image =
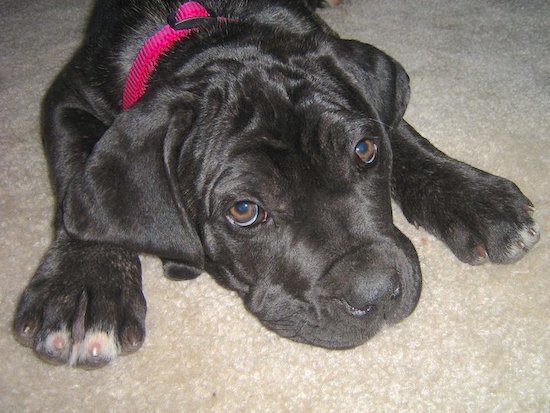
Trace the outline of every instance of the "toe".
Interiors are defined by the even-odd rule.
[[[489,258],[488,253],[486,249],[483,245],[479,244],[474,248],[474,254],[472,255],[472,259],[469,263],[472,265],[480,265],[484,264],[489,261]]]
[[[71,365],[77,365],[86,368],[96,368],[101,367],[109,363],[115,359],[119,353],[119,346],[114,334],[112,331],[108,333],[101,331],[92,331],[87,332],[83,341],[76,346],[71,357]]]
[[[124,328],[121,333],[120,336],[121,349],[122,353],[127,354],[133,353],[141,348],[145,337],[144,329],[140,326],[136,325],[131,325]]]
[[[41,359],[53,364],[63,364],[68,361],[71,353],[71,338],[69,332],[63,328],[59,330],[49,333],[43,338],[38,339],[35,346],[35,351]]]
[[[15,337],[18,341],[18,342],[27,347],[32,347],[34,343],[35,336],[39,328],[39,324],[37,320],[33,317],[23,317],[16,320],[14,324],[14,331]]]
[[[505,263],[512,263],[522,258],[527,252],[533,248],[540,238],[540,226],[536,223],[525,225],[522,229],[518,231],[517,236],[512,239],[506,249],[506,252],[500,262]]]

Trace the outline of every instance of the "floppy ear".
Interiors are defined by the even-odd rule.
[[[178,191],[174,191],[172,156],[169,151],[174,149],[174,143],[167,136],[182,136],[184,131],[173,132],[175,115],[147,114],[137,105],[129,111],[120,114],[113,124],[96,145],[83,170],[74,177],[67,191],[63,204],[63,220],[68,233],[79,239],[117,244],[138,252],[149,253],[178,262],[180,273],[184,269],[196,277],[204,267],[204,252],[199,238],[179,196]],[[176,126],[182,127],[181,119]]]
[[[401,65],[383,52],[372,46],[353,40],[339,40],[338,55],[347,72],[354,77],[354,82],[368,103],[374,106],[378,113],[382,122],[391,130],[399,124],[405,112],[409,99],[409,77]]]

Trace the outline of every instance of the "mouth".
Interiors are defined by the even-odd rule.
[[[369,305],[358,308],[341,298],[328,299],[325,303],[328,316],[319,318],[319,312],[316,317],[302,305],[290,302],[285,305],[289,313],[281,314],[272,314],[259,316],[260,321],[268,328],[278,334],[291,340],[330,349],[350,349],[362,344],[371,338],[386,325],[395,324],[407,316],[413,309],[402,307],[408,305],[403,302],[404,294],[403,286],[397,285],[385,304]]]
[[[377,307],[376,305],[370,305],[360,309],[352,306],[346,301],[345,300],[341,300],[346,308],[346,311],[351,315],[355,317],[366,317],[367,315],[376,311]]]
[[[283,285],[266,283],[252,289],[246,300],[247,307],[266,327],[280,335],[295,341],[331,349],[346,349],[353,348],[364,343],[386,326],[397,324],[413,312],[420,298],[421,286],[421,273],[418,259],[410,241],[402,236],[401,248],[391,245],[384,250],[385,254],[392,253],[391,265],[375,267],[374,271],[350,275],[356,278],[348,279],[350,263],[356,258],[359,263],[361,257],[349,256],[347,262],[340,260],[342,268],[336,267],[332,273],[334,277],[325,277],[319,285],[309,290],[309,294],[298,296],[289,293]]]

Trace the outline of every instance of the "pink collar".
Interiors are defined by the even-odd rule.
[[[168,18],[169,24],[165,26],[145,42],[133,63],[128,75],[123,93],[123,97],[122,106],[123,110],[127,110],[135,104],[145,93],[149,79],[156,67],[161,56],[165,53],[179,40],[198,30],[202,24],[212,21],[227,21],[227,18],[215,17],[211,17],[208,11],[199,3],[193,1],[189,1],[182,4],[174,14]]]

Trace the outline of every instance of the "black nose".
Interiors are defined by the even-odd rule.
[[[342,298],[349,313],[354,316],[365,316],[380,311],[386,312],[390,310],[401,294],[401,288],[398,275],[392,270],[371,272],[355,276],[351,282],[347,294]]]

